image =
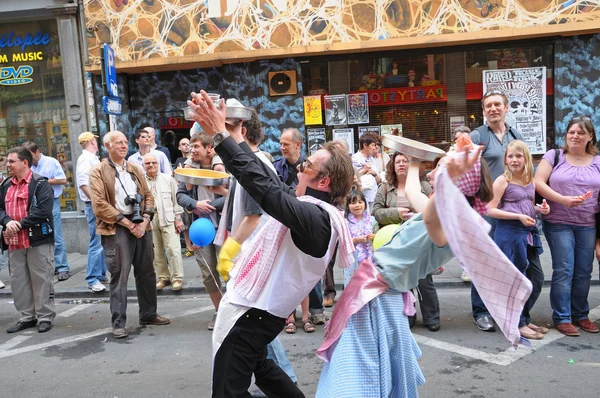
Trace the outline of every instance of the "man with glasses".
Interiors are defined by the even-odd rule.
[[[110,287],[110,308],[112,315],[112,336],[116,339],[128,337],[126,328],[127,312],[127,288],[130,271],[133,265],[139,308],[139,325],[165,325],[170,323],[169,319],[159,316],[157,310],[156,274],[153,265],[154,258],[151,225],[154,214],[154,198],[147,184],[140,168],[125,160],[129,144],[124,134],[119,131],[112,131],[103,136],[104,145],[108,152],[108,157],[91,169],[89,176],[92,208],[96,217],[96,229],[101,238],[108,270],[111,274]]]
[[[267,346],[283,329],[287,317],[321,278],[337,246],[339,263],[344,267],[354,262],[352,239],[342,213],[333,205],[344,199],[350,189],[354,173],[351,162],[346,153],[329,143],[298,166],[298,182],[295,191],[280,181],[277,175],[253,153],[241,134],[227,132],[225,125],[227,107],[223,101],[216,107],[205,91],[192,95],[196,102],[188,101],[195,113],[194,118],[206,133],[213,137],[216,151],[239,183],[271,218],[257,236],[241,252],[231,273],[227,291],[222,299],[213,336],[213,364],[212,397],[232,397],[247,396],[253,373],[257,385],[267,396],[288,397],[305,397],[302,393],[283,371],[267,358]]]
[[[172,175],[172,168],[169,160],[166,155],[162,152],[152,148],[151,145],[151,135],[144,129],[138,129],[134,134],[134,138],[139,150],[128,158],[127,161],[138,166],[143,171],[143,158],[146,154],[150,153],[154,155],[159,163],[159,172],[162,173]]]
[[[523,140],[522,134],[512,127],[506,124],[506,116],[509,110],[508,105],[508,99],[502,91],[496,90],[492,90],[485,93],[481,102],[484,116],[486,118],[486,122],[471,133],[472,144],[484,146],[482,156],[488,164],[493,182],[498,177],[504,173],[504,156],[505,150],[509,143],[515,140]],[[480,297],[475,287],[471,285],[471,299],[474,322],[481,331],[495,332],[495,326],[492,318]],[[486,220],[491,224],[492,228],[489,235],[493,237],[496,221],[492,218],[486,217]]]
[[[12,177],[4,180],[0,186],[0,222],[4,228],[0,245],[3,251],[8,249],[11,287],[15,308],[21,313],[21,317],[17,323],[7,329],[7,333],[15,333],[35,326],[39,320],[38,333],[50,331],[55,314],[53,273],[54,249],[53,224],[53,191],[46,178],[32,172],[31,167],[33,160],[31,152],[25,148],[18,147],[7,150],[7,168]]]

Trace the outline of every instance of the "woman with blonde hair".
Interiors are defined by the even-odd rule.
[[[596,133],[589,117],[575,117],[567,126],[564,149],[550,150],[545,154],[537,168],[535,175],[536,190],[542,197],[546,198],[552,209],[551,213],[543,217],[543,228],[552,256],[553,272],[550,293],[550,300],[553,311],[552,317],[555,327],[562,333],[569,336],[579,336],[576,326],[590,333],[597,333],[600,329],[589,320],[589,305],[588,300],[596,241],[595,215],[600,209],[598,205],[598,193],[600,189],[600,159],[596,145]]]
[[[531,295],[525,304],[519,322],[519,331],[523,338],[541,340],[548,329],[531,323],[530,311],[540,295],[544,280],[544,276],[539,257],[543,250],[536,224],[536,213],[549,214],[550,208],[544,200],[542,206],[534,206],[535,188],[532,159],[528,146],[523,141],[515,140],[508,144],[504,157],[504,166],[505,172],[494,181],[493,188],[494,195],[492,201],[488,203],[488,216],[498,219],[494,234],[494,241],[515,266],[532,282],[532,291]]]

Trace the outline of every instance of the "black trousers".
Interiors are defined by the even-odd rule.
[[[255,383],[268,398],[304,398],[303,394],[282,369],[277,366],[271,359],[267,359],[267,345],[272,342],[282,330],[285,324],[285,318],[280,318],[258,309],[252,308],[240,317],[227,335],[215,356],[213,367],[213,398],[231,398],[252,397],[248,392],[253,373],[255,377]]]
[[[153,263],[154,256],[151,230],[147,232],[139,239],[132,235],[129,230],[116,224],[116,235],[101,236],[101,240],[108,270],[111,274],[110,289],[110,308],[112,315],[112,328],[125,328],[126,324],[127,300],[127,282],[131,269],[133,265],[139,308],[139,320],[151,320],[156,317],[157,305],[156,276]]]
[[[334,277],[334,267],[336,256],[336,254],[333,255],[327,267],[324,277],[324,287],[323,296],[326,298],[335,298],[337,292],[336,291]]]
[[[439,302],[435,285],[433,281],[432,274],[428,274],[424,279],[419,280],[417,293],[423,319],[423,325],[430,325],[440,323],[440,313]]]

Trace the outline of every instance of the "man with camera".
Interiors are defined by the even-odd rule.
[[[35,326],[39,320],[38,333],[50,331],[55,316],[53,271],[54,251],[53,220],[52,212],[53,204],[53,191],[46,178],[30,171],[33,159],[29,150],[18,147],[7,151],[7,168],[12,177],[4,180],[0,186],[0,222],[4,228],[2,234],[1,246],[3,251],[8,249],[11,286],[15,307],[22,315],[17,323],[7,329],[7,333],[15,333]]]
[[[125,161],[128,149],[128,141],[124,134],[118,131],[111,131],[103,137],[104,144],[109,156],[90,170],[90,182],[92,209],[96,216],[97,233],[101,235],[107,266],[111,274],[110,289],[110,306],[112,314],[113,338],[123,338],[129,336],[126,330],[127,282],[132,264],[135,270],[136,285],[139,308],[139,325],[165,325],[170,323],[169,319],[157,315],[156,276],[153,265],[154,256],[152,240],[151,223],[154,213],[154,199],[144,179],[142,172],[137,166]]]
[[[152,235],[154,246],[154,265],[158,278],[155,290],[161,290],[171,283],[174,291],[181,290],[183,285],[183,266],[179,234],[183,229],[182,213],[183,209],[177,203],[176,195],[178,188],[177,182],[172,176],[158,172],[158,162],[154,154],[146,154],[143,159],[143,166],[146,173],[145,178],[155,201],[155,216],[152,222]],[[168,259],[168,266],[165,257],[165,252]]]

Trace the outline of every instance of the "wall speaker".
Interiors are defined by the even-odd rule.
[[[291,95],[297,94],[297,85],[296,70],[290,70],[288,71],[268,72],[268,78],[269,92],[270,96],[274,96]]]

